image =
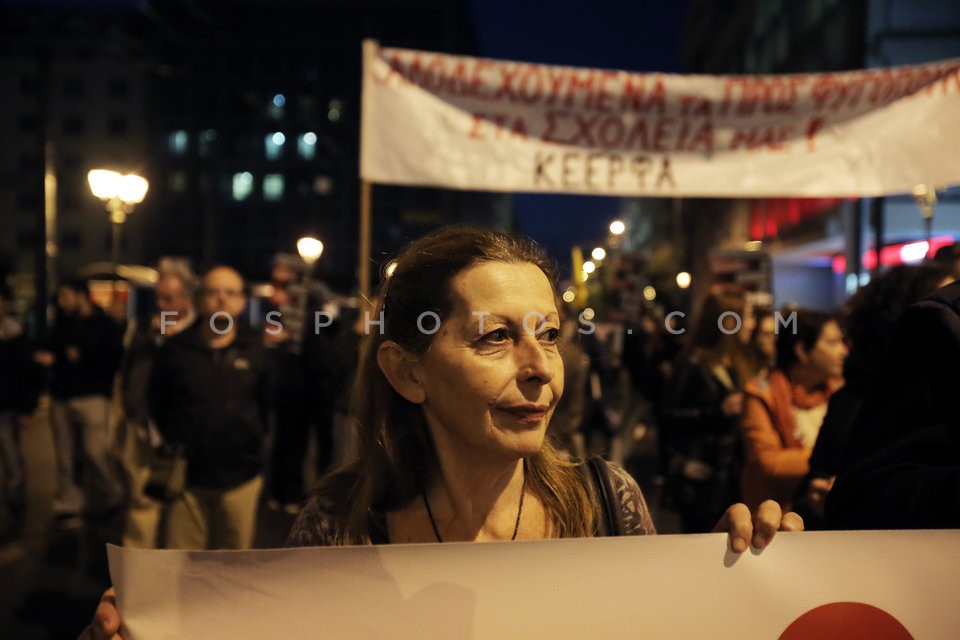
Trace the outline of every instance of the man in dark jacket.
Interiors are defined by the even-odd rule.
[[[112,513],[122,507],[123,489],[115,462],[110,453],[110,424],[112,387],[122,354],[122,328],[92,302],[86,282],[74,281],[60,284],[57,295],[58,313],[49,350],[39,351],[35,358],[39,364],[52,368],[51,385],[51,426],[53,431],[57,473],[57,486],[53,507],[55,524],[65,529],[80,526],[80,512],[85,510],[89,513]],[[85,497],[74,463],[78,457],[99,495],[95,499]]]
[[[156,450],[162,443],[162,439],[149,418],[148,386],[156,352],[161,344],[192,324],[196,318],[193,305],[196,282],[189,270],[161,271],[155,288],[156,298],[156,313],[136,324],[128,334],[126,353],[121,367],[120,386],[122,417],[119,431],[129,489],[129,503],[122,541],[124,546],[140,548],[158,548],[163,503],[145,494],[146,485],[149,480]]]
[[[151,413],[166,442],[182,445],[186,459],[186,487],[169,507],[165,531],[166,545],[171,548],[192,549],[247,549],[253,545],[257,504],[263,483],[262,472],[263,444],[271,392],[266,359],[259,335],[250,330],[239,317],[246,303],[242,276],[230,267],[215,267],[204,276],[198,298],[198,321],[163,344],[157,352],[149,388]]]

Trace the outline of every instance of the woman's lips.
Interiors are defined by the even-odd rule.
[[[502,407],[501,410],[513,416],[523,423],[534,424],[538,423],[546,418],[548,411],[548,407],[536,406],[529,406]]]

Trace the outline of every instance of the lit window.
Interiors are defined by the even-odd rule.
[[[298,138],[298,152],[301,157],[305,159],[311,159],[315,157],[317,137],[315,133],[311,132],[307,132]]]
[[[273,160],[279,159],[282,155],[285,138],[284,134],[280,132],[269,134],[265,137],[265,149],[266,159]]]
[[[277,120],[283,119],[284,107],[286,103],[286,99],[284,95],[280,93],[274,95],[269,106],[269,112],[271,117]]]
[[[284,177],[280,174],[266,174],[263,180],[263,199],[269,201],[276,201],[283,199],[284,185]]]
[[[180,130],[171,133],[169,136],[168,142],[171,153],[175,155],[182,155],[187,152],[188,142],[188,135],[186,131]]]
[[[328,119],[332,122],[336,122],[340,120],[341,116],[342,108],[342,104],[340,100],[336,99],[332,99],[329,103],[328,112]]]
[[[252,193],[253,187],[253,177],[251,173],[247,172],[243,172],[234,174],[232,184],[232,194],[234,199],[238,201],[244,200]]]

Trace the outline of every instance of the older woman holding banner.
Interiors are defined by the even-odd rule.
[[[459,227],[443,229],[412,243],[398,256],[393,274],[383,279],[362,350],[352,398],[353,415],[360,433],[360,457],[350,465],[328,475],[289,533],[289,545],[300,546],[504,540],[651,534],[655,532],[643,495],[636,483],[622,468],[594,459],[586,463],[567,459],[547,436],[547,427],[564,387],[559,338],[560,321],[553,269],[542,251],[531,241],[488,230]],[[778,530],[802,530],[802,519],[767,501],[753,514],[741,503],[729,508],[714,530],[728,532],[734,552],[765,547]],[[111,590],[106,592],[87,637],[118,638],[119,616]]]

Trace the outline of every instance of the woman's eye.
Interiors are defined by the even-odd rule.
[[[553,344],[557,342],[559,338],[560,333],[559,329],[555,328],[548,328],[540,333],[540,339],[546,343]]]
[[[497,329],[486,334],[483,338],[484,341],[488,343],[495,343],[493,344],[501,343],[509,339],[509,335],[506,329]]]

